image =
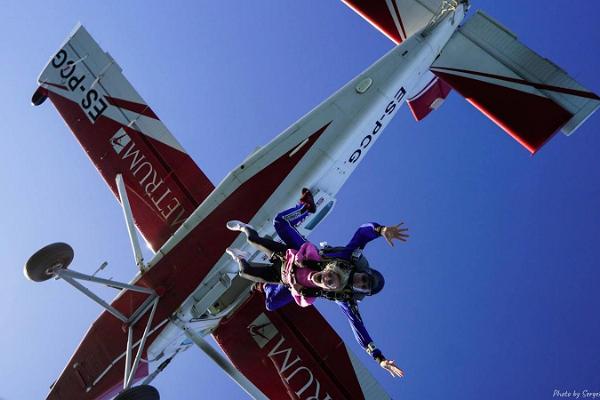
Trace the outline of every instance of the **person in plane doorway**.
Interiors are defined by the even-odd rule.
[[[244,232],[247,241],[270,258],[270,264],[251,263],[247,259],[249,255],[237,249],[228,248],[227,252],[240,266],[240,276],[255,282],[255,289],[265,293],[266,309],[273,311],[293,301],[303,308],[311,305],[319,296],[336,302],[348,319],[357,341],[376,361],[394,377],[401,377],[405,374],[392,360],[386,359],[374,343],[366,329],[358,308],[358,303],[366,296],[375,295],[383,289],[385,282],[383,275],[378,271],[370,267],[362,252],[367,243],[381,236],[393,247],[393,240],[407,241],[407,228],[402,228],[403,223],[393,226],[385,226],[375,223],[361,225],[346,246],[338,247],[326,246],[320,250],[301,235],[296,228],[309,214],[315,212],[316,208],[312,194],[309,189],[303,189],[301,198],[296,206],[278,213],[274,221],[275,230],[284,243],[279,242],[263,237],[250,225],[234,220],[227,223],[228,230]]]

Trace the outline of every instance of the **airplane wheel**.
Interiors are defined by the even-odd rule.
[[[130,388],[120,393],[114,400],[160,400],[160,398],[158,390],[152,386],[148,385],[141,385],[134,387]]]
[[[74,257],[74,252],[71,246],[65,243],[59,243],[61,242],[51,244],[39,250],[29,258],[24,267],[24,275],[30,280],[37,282],[41,282],[52,278],[56,270],[67,268],[73,259]]]
[[[34,106],[38,106],[42,104],[47,98],[47,90],[41,87],[39,87],[35,92],[32,97],[31,101]]]

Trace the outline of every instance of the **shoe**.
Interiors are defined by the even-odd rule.
[[[246,260],[249,256],[250,255],[246,252],[236,248],[228,248],[227,247],[226,252],[233,260],[237,261],[238,259],[242,259]]]
[[[264,283],[262,282],[255,282],[251,287],[251,292],[256,293],[264,293]]]
[[[231,220],[226,223],[227,230],[228,229],[232,231],[242,231],[243,228],[248,228],[254,230],[256,229],[254,227],[250,225],[237,220]]]
[[[306,209],[309,213],[313,213],[316,212],[316,207],[312,193],[308,188],[303,188],[302,191],[302,195],[299,201],[302,204],[306,207]]]

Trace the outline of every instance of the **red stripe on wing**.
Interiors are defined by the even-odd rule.
[[[122,99],[107,96],[106,98],[111,105],[131,111],[154,119],[159,120],[158,116],[156,115],[148,105],[144,104],[137,103]]]

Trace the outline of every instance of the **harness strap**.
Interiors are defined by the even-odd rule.
[[[334,247],[328,246],[319,250],[320,255],[324,258],[338,259],[340,258],[331,257],[327,254],[334,254],[349,251],[349,247],[339,246]],[[351,253],[351,261],[354,262],[358,261],[361,258],[363,249],[359,248],[355,248]],[[347,262],[349,260],[343,260]]]
[[[350,289],[346,288],[341,291],[328,291],[318,288],[302,288],[299,292],[302,296],[307,297],[321,297],[329,300],[338,301],[350,301],[354,299],[354,292]]]

